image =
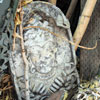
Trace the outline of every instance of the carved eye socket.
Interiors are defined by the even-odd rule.
[[[64,26],[68,26],[67,25],[63,23]]]

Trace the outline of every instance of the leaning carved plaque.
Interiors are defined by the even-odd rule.
[[[46,2],[37,1],[31,3],[24,7],[23,8],[24,13],[23,20],[23,27],[35,26],[39,26],[36,28],[29,28],[24,30],[23,33],[25,52],[29,65],[28,64],[29,69],[28,71],[30,91],[30,99],[33,100],[43,100],[48,97],[53,93],[57,92],[59,90],[65,90],[67,91],[71,89],[76,87],[79,82],[79,78],[78,73],[76,67],[76,59],[74,47],[68,41],[62,40],[64,39],[59,36],[66,38],[66,40],[72,41],[72,35],[70,30],[70,26],[69,22],[64,15],[60,9],[55,6],[51,4]],[[15,86],[16,91],[18,96],[20,99],[25,98],[25,90],[24,71],[24,64],[21,51],[22,52],[19,39],[17,40],[16,41],[16,47],[14,51],[11,51],[10,56],[10,67]],[[51,32],[57,34],[57,36],[51,34]],[[19,32],[19,29],[16,29],[17,33]],[[47,30],[45,30],[41,29],[41,27],[45,29]]]

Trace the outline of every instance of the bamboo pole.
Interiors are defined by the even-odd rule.
[[[84,8],[81,16],[77,27],[73,37],[73,39],[76,45],[77,44],[78,45],[80,43],[85,32],[87,27],[90,20],[90,18],[91,16],[97,1],[98,0],[87,0],[87,1]],[[75,46],[75,50],[77,50],[78,46]]]
[[[49,0],[49,2],[55,5],[56,5],[57,0]]]
[[[66,15],[67,18],[70,19],[74,11],[77,4],[78,0],[72,0],[69,7],[67,12]]]

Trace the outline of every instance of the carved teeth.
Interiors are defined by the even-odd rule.
[[[57,77],[57,79],[63,83],[64,83],[64,81],[61,77]]]
[[[69,85],[68,83],[65,83],[65,87]]]
[[[56,89],[52,86],[51,85],[50,89],[52,92],[56,92]]]
[[[41,87],[43,88],[40,90],[40,92],[42,95],[45,91],[45,87]]]
[[[56,88],[57,89],[59,89],[59,86],[56,84],[54,82],[52,86]]]
[[[62,83],[57,79],[55,79],[55,83],[56,83],[60,86],[62,86]]]
[[[73,86],[70,86],[66,87],[66,90],[70,90],[72,87]]]
[[[37,92],[38,93],[41,89],[43,86],[43,84],[40,84],[38,89],[37,87],[36,93]]]

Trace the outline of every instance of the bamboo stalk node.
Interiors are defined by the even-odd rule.
[[[77,44],[78,45],[78,43],[79,45],[83,37],[89,23],[90,19],[91,16],[97,1],[98,0],[87,0],[87,1],[84,8],[80,18],[79,21],[78,25],[74,34],[73,39],[76,45]],[[76,46],[75,45],[75,50],[77,50],[78,46]]]

